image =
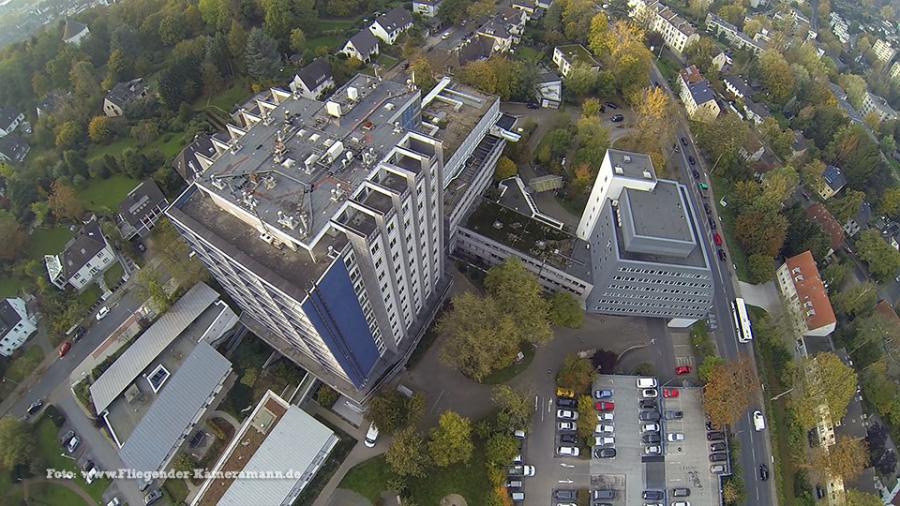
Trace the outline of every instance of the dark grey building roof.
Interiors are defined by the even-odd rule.
[[[541,84],[549,83],[562,82],[562,78],[554,72],[550,71],[545,71],[538,74],[536,78],[536,83]]]
[[[378,46],[378,40],[368,29],[364,29],[349,39],[358,53],[368,56],[373,53]]]
[[[161,205],[165,205],[166,199],[159,187],[153,181],[148,179],[143,181],[129,193],[120,205],[119,216],[122,220],[128,223],[135,228],[139,228],[142,224],[142,219],[148,212]]]
[[[69,279],[89,261],[106,247],[107,243],[103,235],[99,224],[96,219],[91,219],[79,232],[77,236],[67,244],[62,254],[62,265],[65,278]]]
[[[194,286],[136,340],[90,387],[91,396],[95,409],[98,414],[103,412],[134,380],[147,367],[193,322],[211,305],[218,299],[218,293],[202,282]],[[187,367],[187,362],[182,367]]]
[[[741,78],[736,76],[732,76],[728,75],[723,79],[727,84],[739,91],[738,92],[740,97],[749,97],[752,93],[752,91],[748,84]]]
[[[182,150],[176,157],[173,162],[174,168],[185,181],[189,183],[193,182],[194,178],[197,173],[202,171],[203,167],[197,158],[198,153],[199,154],[211,159],[215,154],[215,150],[210,135],[204,134],[198,134],[194,139],[194,141]],[[228,142],[227,135],[222,142]]]
[[[828,165],[823,173],[823,177],[826,183],[833,191],[837,192],[845,186],[847,182],[839,167]]]
[[[332,69],[327,59],[323,57],[315,60],[301,69],[297,74],[297,76],[309,90],[314,90],[324,82],[333,77]]]
[[[19,161],[23,159],[30,149],[30,147],[26,141],[16,133],[0,138],[0,153],[12,160]]]
[[[392,33],[413,23],[412,15],[406,10],[400,7],[398,7],[389,11],[376,19],[376,22],[384,28],[387,33]]]
[[[106,95],[106,99],[123,108],[133,101],[144,97],[147,89],[140,78],[129,81],[117,83]]]
[[[67,19],[65,23],[63,38],[65,41],[77,35],[88,27],[84,24],[72,19]]]
[[[13,308],[8,299],[2,299],[0,302],[0,337],[5,336],[8,331],[21,321],[21,317],[17,311]]]
[[[688,89],[696,104],[700,105],[711,100],[715,100],[715,95],[707,80],[688,85]]]
[[[494,42],[492,38],[481,35],[475,35],[459,47],[457,55],[458,65],[462,66],[472,61],[477,61],[489,58],[492,54]]]
[[[4,107],[0,107],[0,127],[5,128],[15,121],[19,114],[17,111],[11,108]]]
[[[860,206],[860,208],[855,218],[854,218],[857,223],[860,227],[866,227],[871,219],[872,213],[872,209],[869,203],[864,201]]]
[[[179,443],[181,438],[198,413],[205,408],[206,401],[229,373],[231,369],[231,363],[206,342],[201,340],[161,392],[118,453],[127,468],[143,471],[155,471],[160,469],[174,446]]]

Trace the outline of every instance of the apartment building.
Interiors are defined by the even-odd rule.
[[[715,93],[710,84],[700,73],[696,66],[693,65],[682,70],[679,75],[678,85],[680,97],[690,118],[696,121],[711,122],[718,116],[721,110],[716,100]]]
[[[723,36],[728,42],[731,45],[737,49],[748,50],[758,55],[768,47],[765,41],[759,41],[755,40],[744,33],[734,25],[714,14],[708,13],[706,19],[707,30],[715,32],[716,36]]]
[[[631,10],[630,15],[643,24],[650,30],[658,32],[662,35],[666,45],[673,51],[680,54],[691,44],[700,38],[694,26],[679,16],[673,11],[658,0],[629,0],[629,6]]]
[[[242,322],[279,352],[356,402],[364,402],[380,379],[406,360],[445,294],[448,283],[445,274],[446,240],[443,195],[445,185],[465,171],[466,163],[499,119],[499,101],[443,80],[425,96],[414,86],[358,74],[322,103],[275,88],[257,99],[257,106],[243,112],[246,126],[228,125],[228,142],[215,145],[219,156],[170,207],[167,214],[215,278],[243,310]]]
[[[896,62],[894,62],[890,68],[889,74],[891,78],[891,79],[895,80],[900,79],[900,61]]]
[[[896,51],[889,42],[879,38],[872,46],[872,51],[879,60],[886,63],[891,61],[895,55]]]
[[[37,331],[37,320],[34,314],[29,314],[24,300],[20,298],[8,298],[0,300],[0,356],[9,357],[24,344],[27,339]]]
[[[829,23],[834,34],[838,38],[842,44],[846,44],[850,41],[849,26],[845,20],[838,14],[834,12],[829,13],[830,19]]]
[[[585,47],[579,44],[570,44],[572,45],[555,46],[552,59],[557,66],[563,77],[568,77],[575,65],[582,64],[596,72],[600,70],[600,64]]]
[[[884,98],[867,91],[864,98],[861,110],[862,115],[865,119],[869,114],[874,114],[878,119],[880,121],[890,121],[898,118],[898,114],[887,102]]]
[[[835,330],[836,322],[835,315],[814,259],[810,251],[806,251],[798,255],[786,259],[784,264],[778,268],[776,275],[780,292],[789,305],[795,322],[795,326],[799,334],[806,336],[826,336]]]

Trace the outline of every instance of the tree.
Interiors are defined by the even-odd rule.
[[[780,209],[784,203],[795,191],[799,183],[799,175],[793,167],[789,166],[784,166],[767,173],[763,182],[763,189],[760,204],[773,209]]]
[[[105,116],[95,116],[91,121],[88,128],[88,135],[91,141],[98,144],[106,143],[110,140],[113,134],[112,129],[112,118]]]
[[[508,433],[523,428],[527,425],[533,409],[528,396],[521,392],[519,392],[506,385],[500,385],[492,389],[491,396],[492,403],[498,409],[497,418],[497,424],[501,431]]]
[[[594,419],[597,412],[591,395],[579,395],[577,402],[577,409],[581,423],[577,424],[577,432],[579,437],[583,440],[588,441],[590,446],[594,442],[590,439],[593,434],[595,429],[594,424],[590,422]]]
[[[248,34],[238,20],[232,18],[227,37],[227,45],[229,50],[232,55],[241,55],[245,53],[245,48],[247,44]]]
[[[11,470],[17,466],[27,464],[34,454],[36,447],[34,436],[26,422],[7,416],[0,419],[0,465],[7,470]]]
[[[849,273],[849,268],[845,263],[838,261],[834,261],[825,268],[822,273],[822,278],[829,286],[838,287],[843,284],[844,281]]]
[[[572,40],[583,41],[585,37],[589,32],[591,21],[595,13],[595,4],[589,0],[562,0],[562,18],[563,32],[567,39]]]
[[[732,425],[743,417],[756,393],[759,384],[755,377],[754,367],[749,356],[744,355],[735,361],[725,363],[713,368],[708,382],[704,388],[703,399],[704,408],[714,426],[721,427]]]
[[[506,156],[502,156],[498,161],[495,170],[494,178],[497,180],[503,180],[514,176],[518,173],[518,169],[516,163]]]
[[[0,241],[0,262],[4,262],[11,263],[16,260],[19,254],[23,252],[26,240],[26,236],[16,218],[8,211],[0,208],[0,237],[3,237],[3,241]]]
[[[750,282],[758,284],[773,280],[775,275],[775,266],[772,258],[759,254],[754,254],[749,256],[748,263]]]
[[[264,32],[257,28],[253,28],[247,37],[244,58],[245,66],[249,75],[258,80],[265,80],[273,78],[278,72],[281,63],[276,41]]]
[[[882,214],[894,218],[900,217],[900,186],[896,186],[888,189],[884,192],[879,208]]]
[[[844,73],[840,75],[837,81],[847,94],[847,100],[857,109],[861,109],[864,101],[865,95],[868,91],[868,87],[864,78],[857,75]]]
[[[534,275],[525,269],[521,261],[514,257],[510,257],[501,264],[493,267],[488,271],[484,284],[487,291],[497,303],[497,309],[510,316],[520,331],[521,338],[526,341],[534,343],[542,343],[550,339],[552,335],[548,317],[549,311],[549,304],[541,295],[543,290]]]
[[[79,124],[74,121],[66,121],[60,125],[56,132],[55,143],[57,148],[64,149],[69,149],[75,147],[79,144],[83,137],[83,131]]]
[[[786,219],[775,210],[762,208],[757,206],[738,215],[735,227],[735,234],[741,245],[748,254],[762,254],[774,259],[783,244],[786,236],[788,224]]]
[[[172,466],[174,470],[179,471],[185,473],[191,473],[194,468],[194,462],[188,454],[184,453],[180,453],[172,460]]]
[[[684,52],[689,64],[696,65],[702,74],[708,78],[713,79],[718,75],[718,70],[713,64],[713,58],[718,54],[719,50],[717,43],[712,39],[708,37],[699,37],[696,41],[685,48]]]
[[[468,462],[471,458],[474,447],[472,436],[472,428],[470,420],[452,411],[445,411],[440,417],[437,427],[432,430],[431,439],[427,445],[433,462],[439,467],[446,467],[452,464]]]
[[[411,70],[414,74],[415,79],[415,83],[421,90],[426,91],[431,90],[437,84],[434,76],[434,72],[427,58],[419,57],[410,66]]]
[[[768,49],[760,56],[758,64],[762,81],[767,90],[772,101],[777,104],[784,105],[791,96],[794,90],[795,82],[795,78],[790,66],[779,51],[772,49]]]
[[[139,297],[150,300],[155,310],[159,313],[165,312],[170,307],[173,302],[171,295],[165,289],[161,274],[157,269],[148,266],[140,270],[137,274],[135,281],[135,288]]]
[[[827,200],[827,208],[838,222],[843,224],[857,215],[862,204],[865,198],[865,193],[850,189],[846,189],[841,196]]]
[[[133,60],[121,50],[113,50],[110,54],[107,64],[107,76],[104,82],[104,88],[109,89],[117,83],[129,79],[133,72]]]
[[[294,28],[290,33],[290,48],[295,52],[293,53],[302,54],[306,48],[306,38],[304,32],[299,28]]]
[[[896,276],[898,271],[900,271],[900,252],[893,248],[883,240],[877,230],[870,229],[861,233],[856,244],[858,252],[858,257],[866,263],[869,271],[877,280],[885,282]]]
[[[720,160],[719,167],[728,167],[729,163],[739,159],[739,152],[746,142],[749,135],[749,126],[735,114],[726,114],[718,116],[712,123],[702,125],[698,130],[697,137],[698,144],[708,155],[710,160]]]
[[[723,366],[725,363],[724,359],[716,355],[706,355],[697,370],[698,377],[704,384],[708,383],[712,375],[718,367]]]
[[[484,451],[485,460],[493,466],[500,467],[504,467],[518,455],[520,451],[518,441],[509,433],[498,432],[491,435],[487,440],[485,444]]]
[[[789,224],[785,243],[782,252],[784,256],[794,256],[808,250],[812,253],[814,258],[825,258],[831,248],[830,239],[825,233],[820,225],[809,218],[802,206],[797,205],[788,209],[785,214]]]
[[[409,476],[421,478],[425,476],[425,470],[429,463],[429,457],[426,442],[414,427],[407,427],[396,434],[392,443],[384,458],[393,472],[400,476]]]
[[[873,311],[877,302],[878,294],[875,285],[871,283],[860,283],[848,289],[839,291],[831,296],[831,302],[837,312],[851,318],[859,316],[865,316]]]
[[[883,502],[880,496],[873,494],[850,488],[846,488],[844,494],[844,501],[845,506],[882,506]]]
[[[820,418],[818,407],[821,403],[826,406],[831,417],[836,420],[841,419],[846,413],[848,405],[856,393],[857,387],[857,378],[854,370],[842,362],[838,356],[830,352],[816,354],[813,358],[803,358],[799,365],[800,374],[793,393],[791,402],[799,422],[803,428],[808,430],[816,426]]]
[[[553,294],[550,300],[550,320],[554,325],[572,328],[580,328],[584,320],[584,309],[576,298],[570,294],[560,290]]]
[[[594,90],[597,80],[597,72],[592,69],[588,64],[578,61],[571,69],[568,76],[564,78],[564,87],[578,97],[584,97],[588,95]]]
[[[593,367],[589,359],[581,358],[575,354],[569,354],[565,358],[562,366],[556,376],[557,384],[563,387],[573,389],[576,393],[581,393],[589,391],[591,385],[593,374]]]
[[[783,131],[777,121],[771,117],[766,117],[759,129],[761,134],[766,143],[777,155],[783,159],[789,159],[792,153],[791,147],[794,141],[794,132],[790,129],[784,129]]]
[[[862,126],[855,124],[850,124],[839,129],[832,140],[828,145],[826,150],[827,158],[835,165],[841,167],[847,179],[849,187],[861,191],[866,191],[870,178],[882,168],[881,154],[878,144],[868,136],[867,132]]]
[[[48,205],[55,216],[59,219],[66,219],[74,221],[81,217],[84,212],[84,208],[74,189],[58,180],[51,185],[51,193],[48,198]]]
[[[852,480],[860,475],[868,464],[868,452],[864,440],[860,438],[838,437],[833,445],[827,447],[819,446],[812,450],[809,463],[809,467],[832,476],[838,476],[847,481]]]
[[[603,58],[612,53],[611,48],[609,45],[610,39],[610,34],[609,19],[605,13],[601,12],[592,17],[588,37],[588,46],[593,53],[597,56]]]
[[[372,399],[366,413],[366,417],[374,422],[380,433],[390,435],[401,429],[416,424],[423,414],[424,399],[419,393],[409,399],[395,390],[387,390]]]
[[[447,335],[447,340],[441,352],[442,361],[457,368],[460,372],[476,381],[480,381],[494,370],[501,369],[512,364],[519,349],[519,345],[524,336],[509,312],[502,311],[496,301],[489,297],[482,298],[470,293],[464,293],[453,298],[453,308],[442,317],[438,325],[439,333]]]

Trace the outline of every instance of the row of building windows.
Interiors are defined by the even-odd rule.
[[[640,283],[655,284],[663,284],[673,286],[685,286],[693,288],[700,287],[709,287],[709,283],[700,283],[677,281],[661,278],[642,278],[630,277],[615,275],[614,280]]]
[[[682,277],[694,279],[708,280],[709,276],[704,274],[686,273],[687,272],[651,269],[624,267],[620,267],[618,272],[658,275],[663,275],[673,277]]]
[[[597,312],[612,313],[625,313],[647,315],[656,315],[670,317],[678,317],[698,319],[704,317],[705,313],[693,311],[694,312],[677,312],[669,310],[643,309],[628,307],[620,307],[608,305],[598,305],[594,307]]]
[[[701,304],[706,303],[711,303],[711,298],[701,298],[697,299],[685,297],[673,297],[657,296],[641,295],[630,293],[619,293],[607,291],[603,293],[603,296],[611,297],[635,299],[650,300],[663,301],[684,302]]]
[[[681,310],[690,311],[697,311],[698,309],[697,305],[677,304],[663,304],[642,302],[631,300],[614,298],[616,299],[601,299],[597,301],[599,304],[606,305],[657,308],[662,308],[669,311],[677,311]]]

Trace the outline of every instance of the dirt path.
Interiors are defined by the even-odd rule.
[[[98,504],[90,495],[77,485],[68,480],[33,479],[27,479],[23,481],[24,493],[24,497],[26,504],[28,504],[29,498],[29,488],[31,485],[42,484],[51,484],[63,486],[74,492],[85,501],[86,504],[91,505]]]

